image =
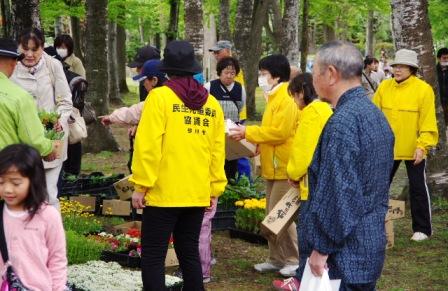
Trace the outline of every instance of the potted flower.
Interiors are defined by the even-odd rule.
[[[266,198],[257,199],[256,197],[251,199],[247,199],[236,201],[234,205],[238,208],[235,213],[235,229],[231,229],[230,232],[231,237],[240,238],[247,241],[254,243],[266,243],[266,241],[260,234],[260,225],[266,215]]]
[[[64,136],[64,131],[56,129],[60,115],[60,114],[56,112],[39,111],[38,114],[40,120],[44,127],[45,131],[44,135],[48,139],[52,140],[54,145],[56,154],[56,158],[61,158],[62,154],[62,140]]]

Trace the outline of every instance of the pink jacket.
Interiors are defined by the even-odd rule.
[[[28,214],[20,217],[14,217],[5,205],[3,216],[6,240],[8,249],[9,259],[15,271],[22,282],[28,289],[36,291],[60,291],[64,290],[67,279],[67,266],[65,234],[60,213],[52,206],[44,205],[31,221],[26,221]],[[0,269],[3,275],[5,270],[3,261],[0,256]]]
[[[111,123],[116,124],[136,125],[138,124],[141,117],[142,112],[144,104],[144,102],[140,102],[136,104],[129,107],[124,107],[114,110],[112,114],[109,115]]]

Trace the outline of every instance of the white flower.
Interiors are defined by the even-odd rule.
[[[76,286],[76,287],[81,288],[87,291],[105,290],[112,291],[120,291],[125,290],[134,291],[141,291],[143,287],[141,276],[141,271],[136,271],[122,268],[117,262],[111,262],[107,263],[102,261],[90,261],[85,264],[77,265],[72,265],[68,267],[68,281]],[[169,287],[176,285],[182,282],[182,279],[167,275],[165,276],[166,286]]]

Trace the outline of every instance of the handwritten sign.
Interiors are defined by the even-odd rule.
[[[394,245],[394,233],[393,222],[392,220],[388,220],[385,224],[386,236],[386,249],[389,249],[393,247]]]
[[[126,177],[113,184],[115,189],[121,200],[125,201],[131,198],[134,191],[134,186],[133,184],[129,182],[130,175]]]
[[[298,189],[291,188],[274,207],[261,223],[261,227],[262,233],[265,237],[271,237],[277,239],[282,235],[295,219],[300,205],[299,194]]]
[[[396,219],[403,218],[405,213],[405,201],[395,200],[390,199],[389,202],[388,211],[386,215],[386,221]]]

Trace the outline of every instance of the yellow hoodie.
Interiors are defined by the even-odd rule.
[[[285,82],[278,85],[270,95],[263,115],[261,126],[246,126],[246,139],[251,142],[259,145],[261,164],[261,173],[263,178],[270,180],[278,180],[287,179],[286,167],[288,162],[292,146],[298,118],[298,109],[292,98],[287,91],[288,83]]]
[[[195,111],[190,110],[172,90],[166,86],[152,89],[146,100],[137,132],[132,167],[133,174],[130,179],[136,186],[136,190],[146,193],[145,200],[147,206],[166,207],[201,207],[210,206],[210,196],[217,197],[223,193],[227,181],[224,170],[225,150],[224,117],[220,104],[211,94],[202,109]]]
[[[398,83],[393,79],[384,80],[378,88],[373,98],[373,101],[385,115],[393,131],[395,137],[394,156],[394,160],[413,160],[415,149],[420,148],[424,150],[426,155],[428,149],[436,146],[438,141],[438,132],[435,111],[435,99],[432,87],[415,76],[411,76],[405,81]]]
[[[315,100],[303,109],[300,116],[300,120],[294,139],[294,141],[290,157],[287,167],[287,173],[289,178],[295,181],[299,181],[300,196],[301,200],[308,200],[308,189],[307,172],[310,165],[322,131],[326,123],[332,114],[332,110],[327,103]]]

